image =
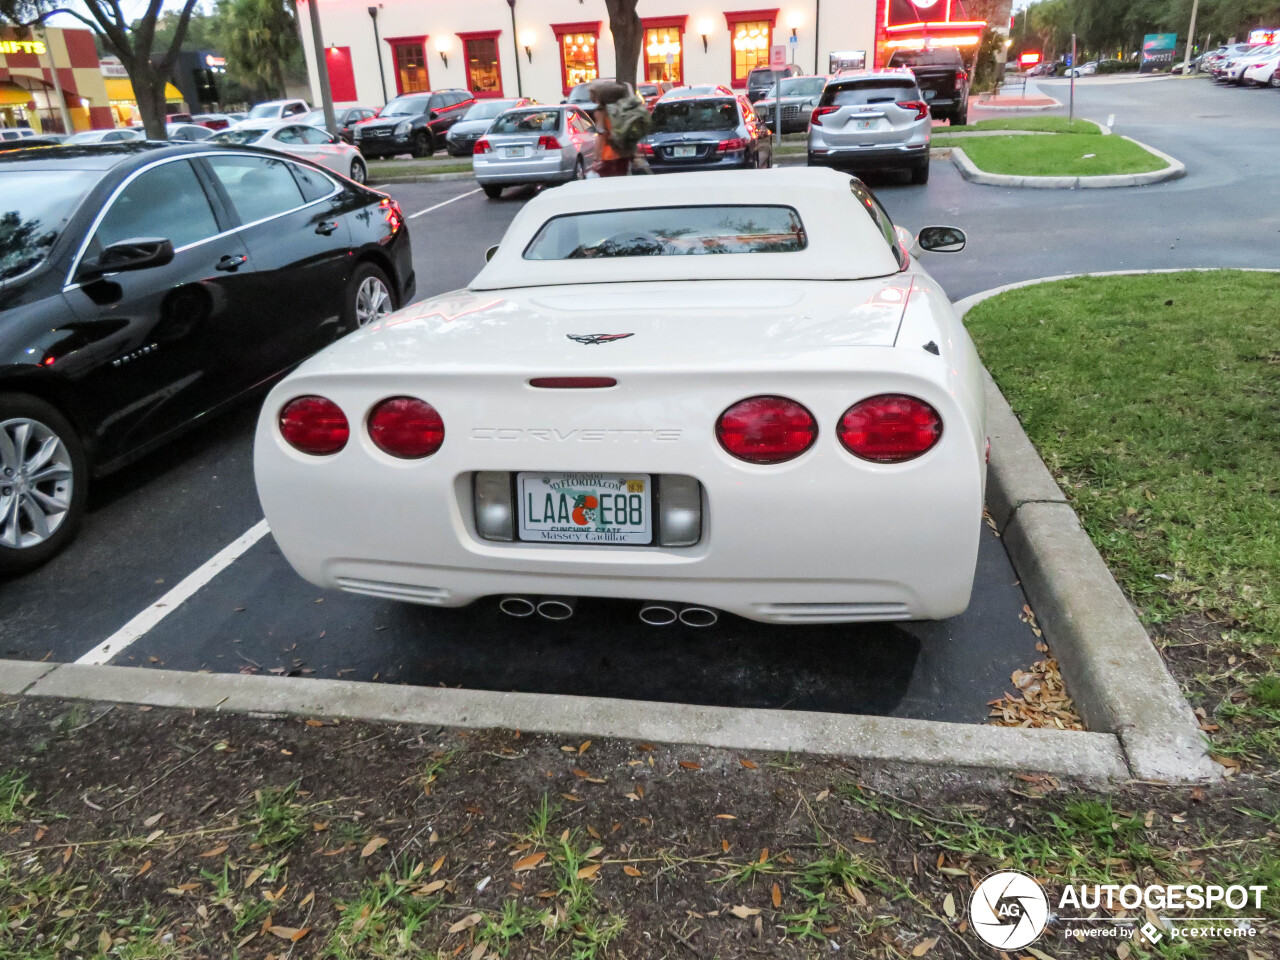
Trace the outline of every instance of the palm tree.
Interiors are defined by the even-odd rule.
[[[293,6],[288,0],[225,0],[226,28],[224,43],[230,71],[248,85],[262,87],[269,95],[283,96],[285,92],[284,64],[300,47]]]

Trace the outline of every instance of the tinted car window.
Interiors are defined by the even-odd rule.
[[[0,282],[12,279],[34,268],[43,261],[63,230],[66,221],[98,178],[97,174],[85,171],[6,171],[0,178]]]
[[[243,156],[210,157],[208,161],[214,173],[228,194],[234,207],[242,222],[247,223],[279,214],[302,205],[304,201],[300,188],[289,170],[290,165],[280,160]]]
[[[315,127],[307,126],[306,127],[296,128],[301,141],[310,145],[319,145],[332,143],[332,139],[326,131]]]
[[[963,62],[959,51],[953,48],[936,48],[928,50],[905,51],[899,50],[894,52],[887,63],[888,67],[952,66],[961,67]]]
[[[241,129],[224,131],[217,134],[212,138],[213,142],[231,145],[246,145],[254,143],[264,136],[266,131],[255,128],[243,128]]]
[[[702,255],[801,251],[808,245],[805,231],[797,211],[788,206],[717,206],[637,209],[562,215],[549,220],[532,240],[523,255],[525,260],[553,260],[653,256]]]
[[[427,98],[421,97],[406,97],[390,100],[378,115],[384,117],[399,116],[417,116],[425,113],[427,109]]]
[[[725,131],[734,129],[739,121],[734,101],[722,99],[705,100],[687,99],[670,101],[661,101],[655,105],[652,116],[655,132]]]
[[[514,105],[514,101],[500,100],[494,101],[479,102],[470,107],[463,118],[467,121],[490,119],[494,118]]]
[[[916,84],[911,80],[893,80],[888,79],[863,81],[856,84],[829,87],[825,90],[821,99],[821,105],[848,106],[892,102],[919,98]]]
[[[219,232],[215,217],[202,187],[189,163],[184,160],[163,164],[138,176],[121,191],[103,218],[95,235],[95,242],[102,248],[123,240],[147,237],[165,237],[177,248],[205,239]]]
[[[334,192],[334,184],[322,174],[313,169],[293,164],[288,165],[297,180],[306,201],[310,202],[327,196]]]
[[[295,103],[287,106],[284,110],[284,116],[296,116],[307,112],[305,107],[299,103]]]
[[[783,97],[796,96],[819,96],[823,90],[826,82],[823,77],[803,77],[801,78],[784,78],[776,85]],[[776,95],[772,87],[769,95]]]
[[[558,110],[523,110],[508,112],[495,121],[489,132],[495,134],[529,133],[538,132],[557,132],[560,128],[562,112]]]
[[[306,142],[303,138],[303,128],[296,126],[289,126],[277,130],[272,138],[279,142],[292,145],[298,145]]]

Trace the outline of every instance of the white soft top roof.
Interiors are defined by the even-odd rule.
[[[468,286],[472,291],[567,284],[657,281],[781,279],[851,280],[892,275],[900,267],[886,240],[859,199],[850,190],[850,176],[827,168],[785,168],[759,171],[734,171],[592,179],[549,189],[530,201],[513,220],[492,260]],[[544,224],[557,216],[614,210],[759,204],[792,206],[798,213],[807,233],[807,248],[801,251],[683,256],[651,256],[557,260],[524,260],[523,252]]]

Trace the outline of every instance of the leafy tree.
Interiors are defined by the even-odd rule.
[[[218,6],[218,14],[224,21],[224,31],[221,37],[222,48],[227,58],[229,71],[246,84],[264,90],[271,96],[284,96],[286,84],[286,66],[301,56],[295,9],[289,0],[225,0]]]

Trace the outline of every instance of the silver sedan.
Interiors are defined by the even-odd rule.
[[[518,108],[506,111],[495,119],[487,134],[475,143],[473,157],[473,167],[476,178],[488,197],[498,199],[504,187],[531,184],[555,184],[584,179],[594,153],[597,136],[593,121],[584,111],[572,105]]]

